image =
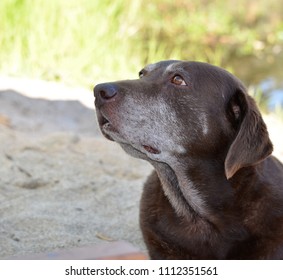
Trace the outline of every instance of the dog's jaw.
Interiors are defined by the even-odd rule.
[[[101,132],[108,140],[117,142],[127,153],[134,157],[149,160],[151,156],[157,155],[161,153],[161,151],[154,147],[146,143],[144,144],[135,144],[131,143],[127,140],[127,137],[124,137],[112,123],[105,117],[103,115],[98,109],[97,112],[97,117],[99,125]]]

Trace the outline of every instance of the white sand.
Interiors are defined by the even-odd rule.
[[[0,258],[6,258],[34,253],[51,251],[60,248],[69,248],[95,244],[109,240],[126,240],[144,251],[144,246],[139,228],[138,215],[139,201],[143,182],[152,169],[150,165],[143,161],[132,158],[124,153],[117,144],[109,141],[102,137],[97,127],[92,92],[78,89],[74,90],[53,83],[13,80],[9,79],[10,83],[2,83],[0,78]],[[64,101],[54,101],[58,98]],[[47,99],[34,99],[39,97]],[[86,104],[89,108],[81,104]]]

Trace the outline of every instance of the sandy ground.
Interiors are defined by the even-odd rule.
[[[143,183],[152,169],[148,163],[132,158],[125,154],[117,144],[108,141],[101,136],[96,123],[92,92],[81,89],[71,89],[58,84],[39,81],[21,80],[0,77],[0,258],[7,258],[42,252],[48,252],[62,248],[72,248],[96,244],[113,240],[126,240],[141,250],[146,251],[139,228],[138,215],[139,201]],[[283,160],[283,124],[270,117],[266,117],[270,133],[275,146],[275,155]]]
[[[34,81],[17,81],[2,78],[0,93],[0,259],[40,252],[46,252],[62,248],[73,248],[115,240],[126,240],[142,250],[144,246],[139,228],[138,215],[139,201],[143,183],[147,175],[152,170],[150,165],[143,161],[132,158],[125,154],[117,144],[109,141],[102,137],[97,127],[92,92],[78,89],[72,90],[56,84]]]

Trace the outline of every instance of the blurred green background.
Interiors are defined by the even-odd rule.
[[[205,61],[225,68],[240,78],[256,98],[262,109],[275,111],[282,116],[283,92],[282,68],[283,62],[283,0],[218,0],[214,1],[202,0],[189,1],[179,0],[170,1],[166,0],[100,0],[0,0],[0,75],[35,78],[63,82],[69,85],[91,88],[98,82],[120,79],[135,78],[142,65],[165,59],[177,59]]]

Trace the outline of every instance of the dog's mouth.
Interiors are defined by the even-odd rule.
[[[106,118],[103,116],[101,116],[101,124],[100,125],[103,130],[107,130],[107,128],[111,127],[110,121]]]
[[[106,117],[104,116],[99,112],[97,112],[97,117],[100,129],[102,133],[108,140],[115,141],[110,135],[111,131],[115,131],[114,127]]]
[[[151,145],[145,144],[137,145],[129,143],[119,132],[117,128],[111,122],[107,117],[100,112],[97,112],[98,124],[99,122],[100,129],[103,135],[109,140],[114,141],[118,143],[128,144],[129,145],[143,153],[148,154],[156,155],[161,153],[161,151]],[[137,146],[141,147],[138,150]]]

